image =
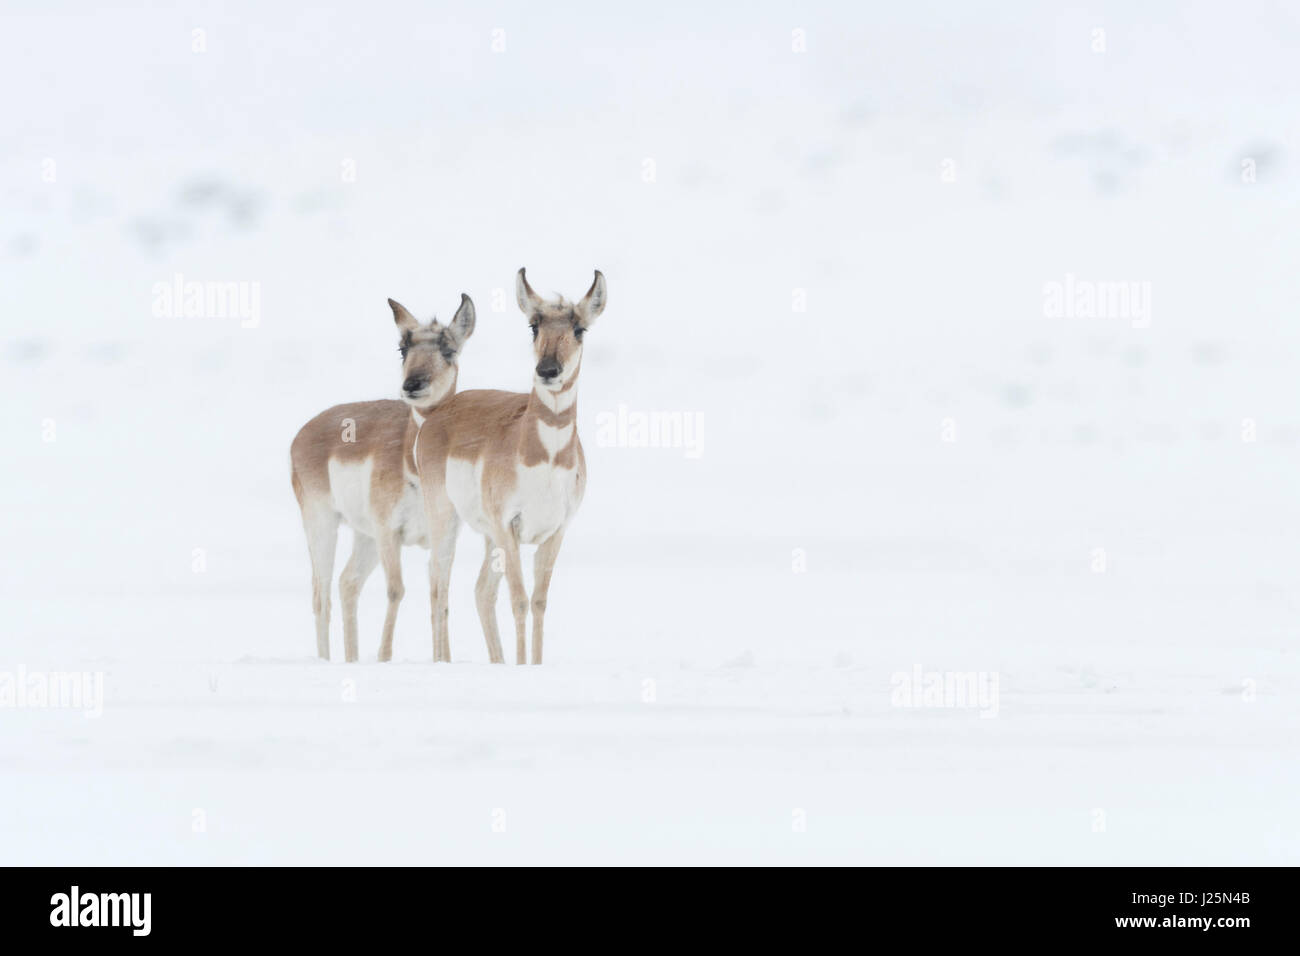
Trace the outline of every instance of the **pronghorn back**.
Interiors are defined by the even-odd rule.
[[[292,479],[299,503],[304,509],[310,506],[331,506],[349,526],[368,535],[375,536],[374,518],[383,519],[390,530],[401,532],[403,543],[427,545],[427,529],[419,503],[413,454],[418,426],[407,403],[397,399],[341,404],[324,411],[305,424],[291,444]],[[404,497],[415,503],[414,514],[401,514]]]

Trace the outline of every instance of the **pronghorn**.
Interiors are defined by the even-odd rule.
[[[473,389],[455,396],[419,431],[416,453],[432,545],[430,566],[435,660],[450,661],[447,626],[448,586],[457,533],[461,519],[486,537],[485,555],[476,586],[476,603],[492,663],[504,662],[494,607],[503,570],[507,580],[515,626],[517,664],[526,664],[525,629],[529,604],[522,573],[519,544],[537,544],[533,598],[533,665],[542,662],[543,622],[550,579],[566,526],[582,500],[586,478],[585,460],[576,429],[576,391],[584,333],[602,312],[606,301],[605,279],[598,270],[586,296],[575,305],[562,298],[546,302],[531,290],[522,267],[516,277],[516,298],[532,329],[536,366],[531,394]]]
[[[354,529],[353,552],[338,581],[343,612],[345,660],[358,660],[356,608],[359,592],[379,561],[387,581],[388,603],[378,660],[390,661],[397,608],[404,594],[399,553],[403,544],[428,548],[430,539],[413,458],[415,443],[422,422],[456,391],[458,354],[475,325],[475,308],[465,294],[451,323],[444,327],[435,320],[423,326],[399,302],[388,300],[401,335],[402,400],[383,400],[337,405],[316,416],[299,431],[290,449],[292,484],[301,510],[312,566],[318,656],[329,659],[330,594],[339,521]]]

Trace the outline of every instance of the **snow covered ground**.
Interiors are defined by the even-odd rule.
[[[666,4],[652,16],[575,3],[563,15],[509,3],[303,7],[191,4],[125,13],[74,3],[6,7],[0,41],[5,127],[0,143],[0,442],[5,449],[0,561],[0,863],[1300,863],[1300,597],[1300,405],[1296,214],[1300,194],[1299,14],[1292,5],[1088,5],[1052,12],[1042,5]],[[479,324],[463,355],[460,387],[528,388],[530,336],[508,290],[520,264],[539,291],[581,295],[598,267],[609,280],[609,308],[589,337],[578,409],[591,483],[552,582],[544,668],[489,667],[472,600],[481,544],[464,534],[452,585],[452,665],[432,665],[423,552],[408,550],[393,664],[374,663],[385,595],[377,574],[361,598],[362,664],[335,662],[314,659],[308,561],[287,472],[287,445],[300,424],[330,403],[396,395],[400,367],[387,296],[447,318],[464,290],[478,302]],[[155,314],[156,285],[243,282],[258,308],[219,319]],[[618,412],[683,413],[702,426],[692,448],[619,447],[596,439]],[[20,675],[103,674],[102,714],[4,700]],[[976,706],[900,706],[914,675],[970,676],[992,696]],[[1143,314],[1062,315],[1051,290],[1102,290],[1129,282]]]

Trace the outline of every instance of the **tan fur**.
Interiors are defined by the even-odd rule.
[[[519,545],[537,544],[533,598],[533,664],[542,663],[543,615],[551,575],[567,523],[586,492],[586,464],[577,430],[575,389],[581,362],[581,336],[604,308],[604,280],[599,271],[586,297],[576,305],[561,300],[545,303],[530,290],[522,268],[517,276],[517,299],[534,332],[534,352],[539,364],[533,392],[525,394],[484,390],[467,391],[450,398],[421,430],[417,439],[421,487],[432,540],[431,582],[435,660],[450,661],[447,621],[447,589],[459,521],[466,521],[486,536],[485,557],[476,588],[476,603],[492,663],[504,662],[495,617],[495,599],[502,573],[507,580],[516,627],[516,661],[526,663],[524,635],[529,599],[524,589]],[[520,488],[521,467],[534,487]],[[542,369],[550,364],[557,378],[545,380]],[[545,435],[558,447],[547,448]],[[505,568],[494,566],[495,553]]]
[[[404,466],[413,479],[417,477],[412,454],[418,428],[407,403],[399,400],[376,400],[334,406],[316,416],[303,426],[291,444],[292,477],[300,507],[306,494],[329,493],[328,464],[330,460],[355,461],[373,457],[377,460],[376,479],[372,484],[372,503],[379,515],[388,515],[402,488]],[[343,441],[344,421],[353,421],[358,441]]]
[[[422,327],[401,304],[388,300],[402,335],[404,384],[420,383],[419,393],[404,391],[405,401],[385,400],[337,405],[321,413],[304,425],[291,444],[291,481],[301,510],[313,569],[313,609],[316,619],[318,655],[328,660],[330,592],[338,524],[353,525],[353,552],[338,582],[344,613],[344,648],[346,661],[358,660],[356,608],[361,588],[377,563],[382,565],[388,585],[388,603],[378,660],[390,660],[397,609],[404,594],[399,552],[403,544],[429,547],[428,530],[418,492],[418,475],[413,455],[421,419],[427,420],[455,391],[457,375],[456,355],[473,328],[473,304],[465,296],[453,322],[445,328],[434,322]],[[368,481],[363,501],[339,503],[346,490],[333,486],[330,471],[343,475],[346,468],[348,481]]]
[[[444,403],[420,432],[418,442],[420,460],[424,463],[422,483],[440,482],[437,464],[451,458],[483,465],[483,484],[485,500],[495,511],[515,488],[517,462],[529,466],[546,462],[571,469],[578,462],[585,463],[576,427],[568,444],[553,457],[547,454],[537,434],[536,423],[541,421],[558,425],[576,423],[576,402],[566,413],[549,413],[535,393],[517,393],[493,390],[470,390],[456,395]],[[580,467],[576,476],[585,489],[585,467]]]

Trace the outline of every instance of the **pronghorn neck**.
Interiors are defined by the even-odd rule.
[[[535,385],[529,397],[525,412],[520,439],[519,455],[525,465],[534,465],[544,463],[569,467],[572,462],[572,449],[577,443],[576,426],[577,412],[576,408],[577,378],[576,374],[562,390],[552,391]]]
[[[409,405],[412,419],[417,429],[422,426],[434,409],[445,400],[456,393],[457,381],[457,375],[453,373],[449,381],[445,383],[441,391],[436,397],[432,397],[424,406]]]
[[[548,415],[565,415],[576,407],[577,383],[576,376],[561,391],[553,391],[535,385],[531,394],[528,407],[529,414],[536,414],[544,417]]]
[[[409,459],[407,463],[415,473],[419,474],[418,445],[418,438],[423,425],[429,417],[443,401],[455,394],[457,383],[457,375],[454,371],[449,383],[439,395],[427,404],[420,407],[409,405],[410,415],[407,432],[407,446],[410,451]]]

